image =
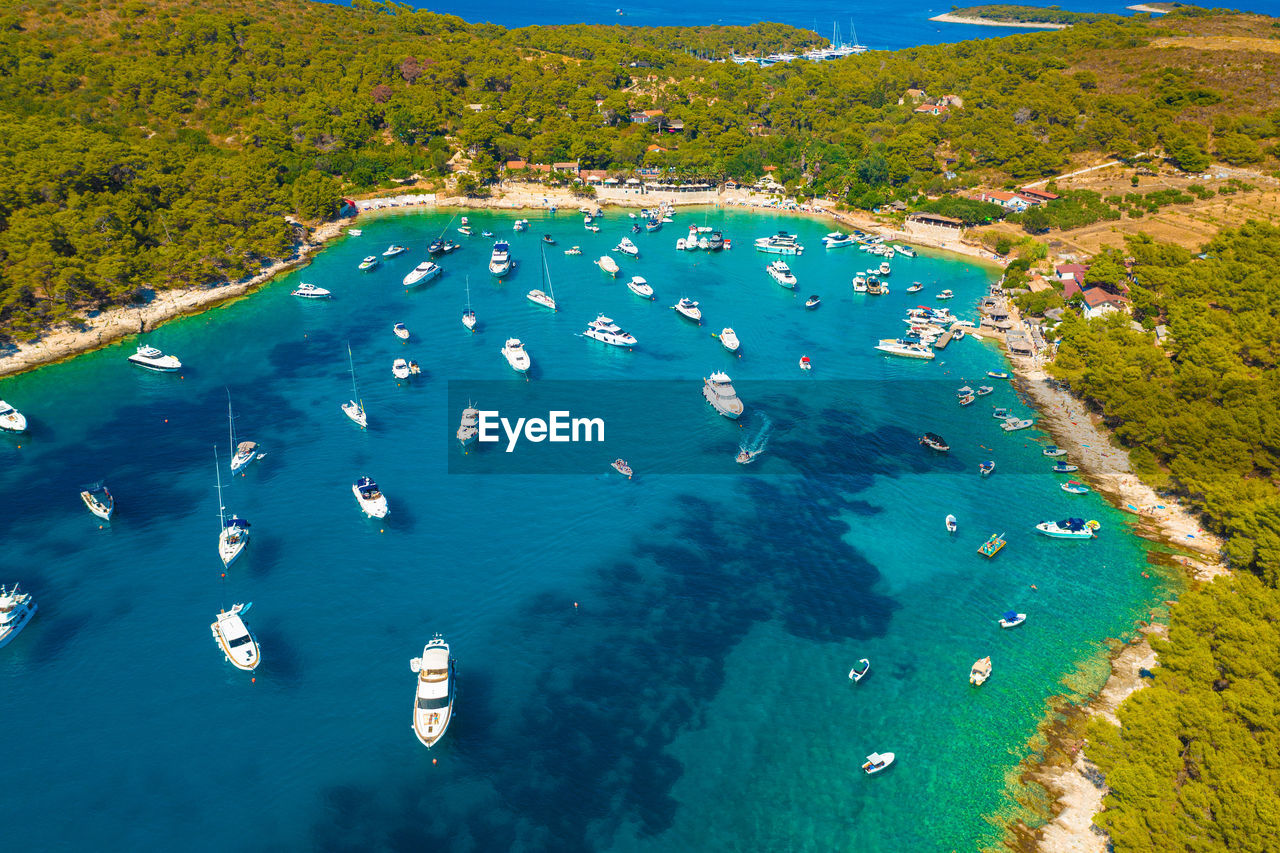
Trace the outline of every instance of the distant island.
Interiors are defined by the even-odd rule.
[[[1097,21],[1105,16],[1097,14],[1077,13],[1063,10],[1058,6],[1036,7],[1007,4],[994,4],[962,8],[952,7],[951,12],[931,17],[931,21],[976,25],[1044,29],[1061,29],[1073,24]]]

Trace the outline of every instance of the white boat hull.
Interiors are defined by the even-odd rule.
[[[30,621],[39,607],[33,602],[24,607],[22,613],[11,622],[0,628],[0,648],[4,647],[15,638]]]
[[[362,428],[367,428],[367,415],[361,406],[353,401],[349,401],[341,406],[342,410],[351,420]]]
[[[378,498],[372,499],[366,499],[360,493],[358,486],[353,485],[352,490],[360,508],[368,517],[381,519],[387,516],[389,512],[389,508],[385,496],[381,494]]]

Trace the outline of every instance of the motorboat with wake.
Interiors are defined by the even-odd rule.
[[[627,284],[627,287],[635,294],[645,299],[654,300],[655,296],[653,289],[642,276],[633,276]]]
[[[376,483],[369,476],[361,476],[351,488],[361,510],[370,518],[384,518],[389,512],[388,501]]]
[[[676,305],[671,307],[682,315],[700,325],[702,317],[698,302],[682,297]]]
[[[740,447],[739,452],[736,457],[735,461],[739,464],[746,465],[754,461],[758,456],[764,452],[763,448],[752,450]]]
[[[128,361],[143,368],[159,372],[174,372],[182,368],[182,364],[177,357],[165,354],[158,348],[147,345],[139,345],[135,354],[128,357]]]
[[[849,679],[856,683],[862,680],[868,673],[871,667],[870,660],[865,658],[858,662],[859,666],[856,666],[850,670],[848,675]]]
[[[516,338],[508,338],[501,352],[512,368],[521,373],[527,373],[531,365],[531,358],[520,339]]]
[[[432,261],[428,260],[420,263],[402,279],[403,286],[410,287],[425,283],[432,280],[442,274],[443,268]]]
[[[737,354],[740,348],[740,342],[734,330],[729,327],[724,327],[719,335],[719,339],[723,347],[728,351]]]
[[[114,499],[103,483],[99,482],[85,487],[80,492],[81,499],[92,514],[106,521],[110,520],[114,510]]]
[[[251,602],[247,604],[237,603],[229,610],[220,611],[211,627],[212,635],[228,661],[237,668],[244,671],[254,671],[260,663],[260,649],[258,643],[245,624],[242,617],[252,606]]]
[[[363,429],[367,427],[367,416],[361,399],[358,394],[358,390],[351,349],[348,342],[349,365],[353,383],[353,394],[352,399],[341,405],[342,410],[349,418]]]
[[[1085,521],[1079,518],[1070,518],[1058,521],[1047,521],[1036,525],[1035,529],[1042,534],[1054,538],[1085,539],[1091,539],[1096,537],[1096,532],[1100,526],[1096,520]]]
[[[15,407],[0,399],[0,430],[18,433],[25,431],[27,427],[27,420]]]
[[[767,266],[767,272],[777,283],[783,287],[794,290],[797,284],[797,279],[785,262],[781,260],[777,260]]]
[[[290,293],[294,296],[305,299],[327,299],[331,298],[331,291],[316,286],[310,283],[303,283]]]
[[[595,320],[590,322],[583,335],[613,346],[633,348],[637,342],[636,338],[620,328],[607,316],[600,314]]]
[[[494,242],[489,265],[489,270],[492,275],[501,278],[509,273],[512,263],[509,244],[504,240]]]
[[[455,696],[454,671],[454,662],[450,655],[450,648],[440,634],[436,634],[424,647],[421,657],[411,659],[410,668],[417,676],[412,727],[415,735],[423,745],[429,748],[442,738],[451,720]]]
[[[726,373],[719,371],[704,379],[703,393],[706,400],[723,416],[730,419],[738,419],[744,410],[744,404],[737,395],[730,378]]]
[[[21,593],[16,582],[12,590],[0,585],[0,647],[3,647],[13,640],[16,636],[28,623],[38,608],[30,593]]]

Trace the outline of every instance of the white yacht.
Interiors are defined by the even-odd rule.
[[[392,371],[394,377],[398,380],[407,379],[410,375],[410,369],[407,360],[403,358],[398,358],[393,361]]]
[[[389,512],[387,500],[377,485],[371,478],[363,476],[351,487],[360,508],[369,518],[384,518]]]
[[[0,429],[7,431],[19,433],[25,431],[27,427],[27,423],[26,418],[11,405],[0,399]]]
[[[868,289],[867,281],[864,275],[858,273],[852,280],[852,288],[855,293],[866,293]]]
[[[869,775],[883,771],[894,763],[896,756],[893,752],[879,753],[873,753],[867,756],[866,762],[862,765],[862,769]]]
[[[694,321],[700,325],[702,316],[697,302],[686,298],[683,298],[675,305],[671,307],[682,315]]]
[[[0,585],[0,647],[7,645],[26,625],[37,610],[37,606],[29,593],[20,593],[18,583],[11,590]]]
[[[1036,525],[1036,530],[1044,535],[1055,538],[1090,539],[1095,537],[1100,526],[1098,522],[1093,520],[1088,521],[1078,518],[1070,518],[1058,521],[1047,521]]]
[[[383,256],[388,258],[397,256],[408,251],[407,247],[392,244],[382,254]]]
[[[341,406],[344,413],[354,422],[362,428],[367,428],[367,416],[361,399],[358,394],[356,379],[350,346],[348,342],[349,362],[353,385],[353,398]]]
[[[148,345],[140,345],[134,355],[128,357],[128,360],[136,365],[158,372],[173,372],[181,369],[182,365],[177,357],[165,354],[159,349]]]
[[[453,663],[450,657],[450,646],[437,634],[425,647],[421,657],[412,659],[410,663],[411,670],[418,675],[417,682],[412,727],[417,738],[428,748],[435,744],[444,734],[451,719],[455,693]]]
[[[510,271],[512,263],[509,244],[503,240],[498,240],[493,247],[489,267],[490,273],[500,278],[504,276]]]
[[[366,256],[358,266],[358,270],[365,271],[369,270],[379,265],[380,261],[377,256]]]
[[[462,323],[468,331],[474,332],[477,322],[475,313],[471,306],[469,288],[469,276],[466,277],[466,287],[467,303],[461,318]]]
[[[404,277],[402,282],[404,286],[408,287],[427,282],[439,276],[443,271],[442,267],[430,260],[427,260],[420,263]]]
[[[937,294],[935,298],[939,300],[945,300],[952,299],[954,295],[953,291],[949,289],[945,289]]]
[[[730,352],[737,353],[740,347],[739,339],[733,329],[729,327],[724,327],[721,332],[719,338],[723,347]]]
[[[895,339],[881,339],[874,349],[888,354],[920,359],[931,360],[935,358],[935,352],[923,344]]]
[[[600,314],[595,320],[590,322],[587,329],[583,332],[584,336],[615,346],[624,347],[634,347],[637,342],[636,338],[620,328],[607,316]]]
[[[321,288],[309,283],[302,283],[296,289],[291,292],[291,295],[305,299],[327,299],[331,297],[331,291]]]
[[[211,627],[213,636],[229,662],[239,670],[252,671],[260,664],[260,650],[257,642],[243,621],[242,614],[248,611],[251,604],[236,603],[229,611],[220,611]]]
[[[598,259],[597,264],[603,272],[613,277],[617,276],[619,269],[617,262],[610,256],[604,255]]]
[[[234,473],[258,458],[258,445],[252,441],[243,441],[237,442],[234,424],[234,416],[232,410],[229,389],[227,391],[228,400],[229,446],[233,448],[234,452],[230,462],[230,470]]]
[[[85,487],[80,493],[80,497],[92,514],[108,522],[114,510],[114,500],[108,489],[101,482]]]
[[[411,334],[407,327],[404,323],[398,322],[393,325],[393,334],[398,338],[405,341],[409,340]]]
[[[888,261],[882,261],[878,267],[879,274],[882,276],[889,276],[891,273],[891,267]]]
[[[760,252],[787,255],[801,255],[804,247],[798,243],[798,238],[784,231],[780,231],[776,235],[758,238],[754,242],[756,250]]]
[[[615,248],[615,250],[634,257],[639,257],[639,248],[628,238],[624,237]]]
[[[708,402],[723,416],[735,420],[741,415],[744,409],[744,405],[738,397],[729,377],[725,372],[716,372],[704,379],[703,393]]]
[[[651,300],[655,299],[654,290],[643,277],[637,276],[633,276],[626,286],[634,293],[643,298]]]
[[[479,411],[470,403],[467,408],[463,411],[460,425],[456,433],[457,439],[465,447],[475,442],[478,435]]]
[[[797,280],[787,264],[783,260],[778,260],[768,265],[767,271],[772,278],[780,285],[786,288],[795,289],[797,284]]]
[[[1021,419],[1014,417],[1010,417],[1000,424],[1001,429],[1008,432],[1016,431],[1028,428],[1034,425],[1033,421],[1029,419]]]
[[[510,338],[505,342],[502,353],[512,368],[520,373],[527,373],[531,365],[531,358],[520,339],[516,338]]]
[[[822,238],[825,246],[827,249],[846,247],[854,244],[855,240],[850,235],[838,231],[829,233]]]
[[[916,252],[910,246],[899,244],[895,244],[893,247],[894,251],[905,257],[912,258],[916,257]]]
[[[249,539],[249,523],[233,514],[229,519],[225,517],[221,481],[216,446],[214,450],[219,508],[220,528],[218,544],[218,552],[224,567],[229,567],[241,554]]]

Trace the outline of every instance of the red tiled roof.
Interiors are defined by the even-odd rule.
[[[992,190],[982,193],[982,198],[986,199],[1002,201],[1009,201],[1015,199],[1017,194],[1009,192],[997,190]]]
[[[507,169],[514,170],[524,169],[528,166],[527,161],[521,160],[510,160],[505,163]]]
[[[1099,287],[1093,287],[1083,291],[1083,297],[1086,304],[1093,308],[1109,303],[1119,306],[1125,305],[1131,303],[1128,298],[1108,292]]]
[[[664,114],[663,110],[659,109],[653,109],[649,110],[645,110],[644,115],[652,117],[660,116]]]

